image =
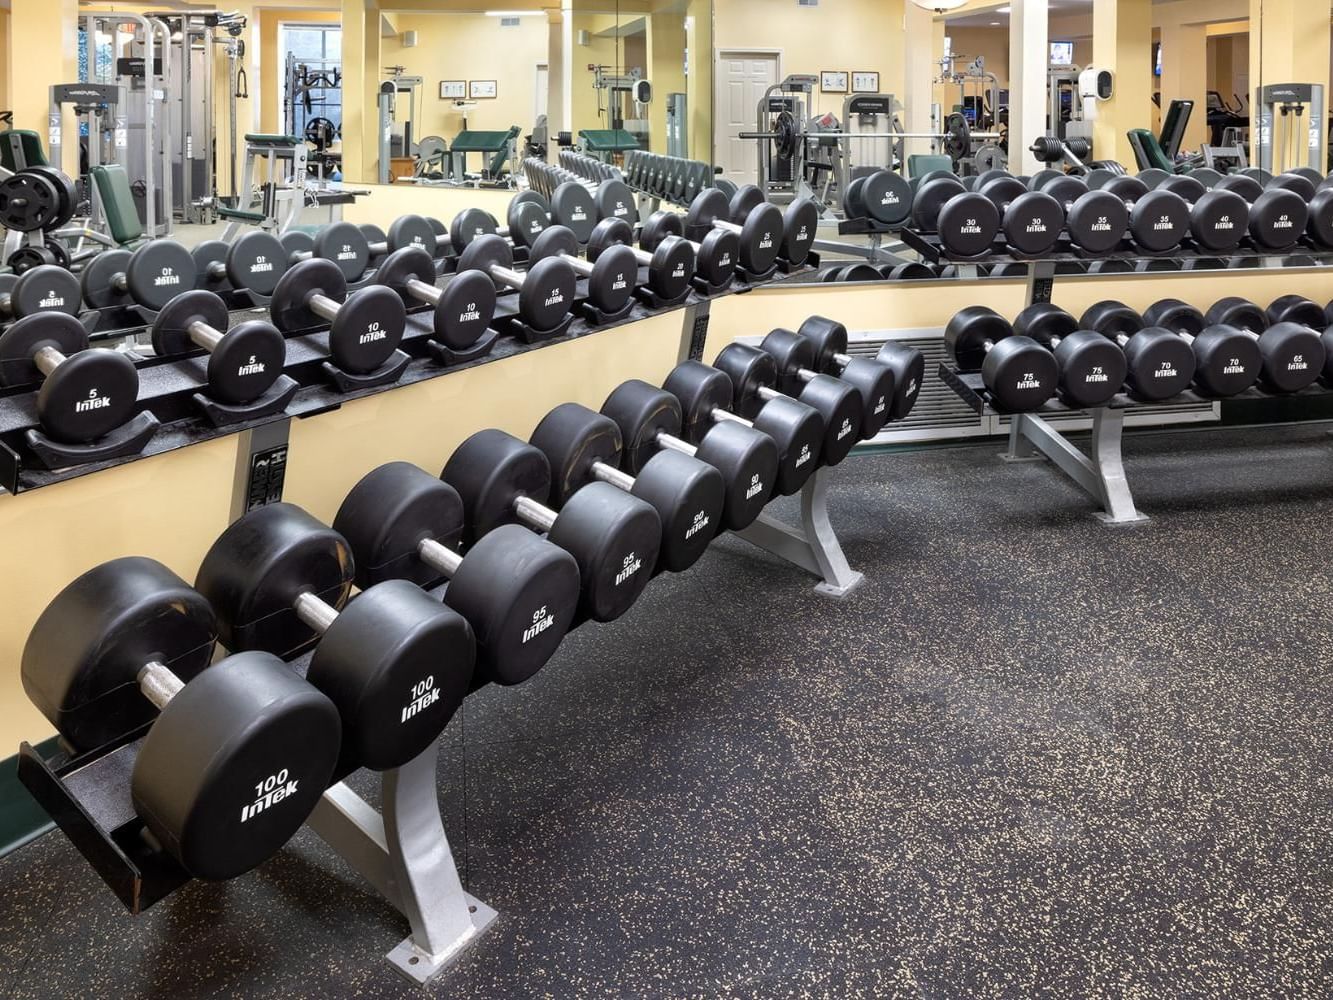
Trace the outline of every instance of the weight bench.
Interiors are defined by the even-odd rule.
[[[578,132],[582,151],[610,163],[612,155],[640,149],[640,144],[631,133],[623,129],[583,129]]]
[[[909,154],[907,165],[909,179],[921,177],[930,172],[938,170],[953,172],[953,161],[951,157],[945,155],[925,154]]]
[[[308,149],[302,137],[290,135],[250,133],[245,135],[246,149],[243,176],[239,188],[241,201],[234,207],[221,206],[216,210],[219,217],[228,221],[222,235],[223,241],[230,241],[243,226],[257,226],[265,230],[285,232],[296,224],[303,206]],[[265,183],[255,190],[255,162],[262,159],[266,166]],[[290,173],[284,184],[278,178],[279,163],[291,163]]]
[[[516,144],[520,131],[519,126],[515,125],[506,130],[463,130],[457,134],[448,153],[451,179],[459,183],[467,181],[467,154],[475,152],[490,156],[477,180],[499,181],[506,162],[516,162]],[[514,185],[512,167],[509,172],[509,186]]]

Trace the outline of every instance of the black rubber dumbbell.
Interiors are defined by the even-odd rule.
[[[647,267],[646,287],[662,300],[674,302],[686,293],[695,270],[695,251],[691,244],[679,236],[666,236],[657,241],[651,252],[633,246],[633,232],[629,223],[620,219],[604,219],[594,227],[587,246],[588,259],[595,263],[603,253],[615,247],[625,246],[630,249],[638,266]]]
[[[497,296],[493,280],[479,271],[465,271],[449,277],[442,288],[436,284],[437,275],[434,263],[426,249],[410,245],[391,254],[382,261],[375,274],[375,282],[395,291],[408,309],[422,304],[432,306],[432,326],[435,340],[454,351],[462,351],[476,344],[487,332],[494,317]]]
[[[1110,192],[1092,189],[1087,181],[1073,175],[1061,173],[1054,177],[1048,178],[1038,187],[1037,192],[1051,197],[1060,207],[1065,217],[1065,230],[1074,245],[1089,254],[1096,255],[1108,253],[1120,246],[1129,231],[1130,215],[1124,202]]]
[[[1043,192],[1029,190],[1023,183],[1012,177],[992,178],[976,192],[992,201],[1000,214],[999,231],[1011,249],[1022,255],[1036,257],[1049,253],[1056,246],[1065,224],[1065,212],[1055,198]]]
[[[258,399],[271,389],[282,374],[286,356],[286,342],[280,331],[271,323],[258,319],[244,321],[228,329],[229,311],[219,295],[205,290],[191,290],[172,299],[155,318],[150,332],[153,349],[159,356],[168,357],[202,349],[209,355],[206,371],[209,394],[218,401],[230,405],[241,405]]]
[[[1034,303],[1019,313],[1012,326],[1017,336],[1030,338],[1053,353],[1059,366],[1057,393],[1068,406],[1081,409],[1105,406],[1123,389],[1127,374],[1127,360],[1121,347],[1100,333],[1080,328],[1073,315],[1051,303]]]
[[[869,358],[850,359],[840,372],[822,373],[816,370],[817,356],[813,342],[793,331],[777,328],[766,334],[759,348],[774,358],[779,372],[779,386],[786,395],[798,396],[802,387],[821,378],[832,377],[851,388],[859,397],[862,415],[860,426],[854,429],[855,438],[862,440],[874,437],[889,419],[896,387],[894,370]]]
[[[691,203],[685,217],[685,234],[689,239],[700,240],[713,231],[733,233],[738,238],[738,260],[741,267],[752,274],[763,275],[771,271],[777,260],[783,236],[784,217],[777,207],[764,201],[749,208],[739,220],[733,221],[733,206],[739,207],[738,199],[744,200],[743,188],[729,201],[722,192],[714,188],[701,190]]]
[[[912,223],[921,232],[938,234],[942,245],[952,255],[958,257],[974,257],[991,249],[1000,230],[1000,211],[991,199],[977,192],[969,191],[958,177],[945,171],[929,173],[914,181],[916,188],[912,203]]]
[[[578,564],[582,591],[575,621],[612,621],[628,611],[651,579],[661,545],[662,525],[652,506],[605,483],[592,483],[572,494],[559,512],[549,507],[553,486],[549,462],[540,450],[498,429],[486,429],[469,436],[448,459],[441,477],[456,489],[464,505],[464,542],[470,546],[504,524],[520,524],[542,533],[552,542],[572,554]]]
[[[740,239],[733,231],[722,229],[714,229],[708,232],[698,241],[686,238],[683,217],[674,212],[659,210],[651,215],[642,226],[639,239],[641,248],[653,254],[668,238],[681,239],[694,254],[694,273],[710,288],[726,287],[733,280],[739,262]]]
[[[27,316],[0,332],[0,384],[11,386],[40,384],[36,401],[36,413],[44,430],[55,440],[76,444],[94,441],[127,422],[136,412],[139,378],[135,365],[125,354],[102,348],[89,348],[88,331],[78,319],[62,312],[45,312]]]
[[[585,300],[600,312],[613,316],[621,314],[631,303],[638,279],[638,263],[634,251],[624,245],[614,245],[604,248],[592,259],[585,260],[578,255],[579,243],[574,233],[563,225],[554,225],[541,234],[533,244],[530,253],[530,267],[550,258],[566,262],[577,276],[586,280]]]
[[[1099,190],[1109,193],[1121,201],[1128,214],[1127,232],[1137,247],[1152,253],[1161,253],[1177,247],[1189,233],[1190,209],[1184,200],[1172,192],[1151,190],[1140,178],[1128,175],[1115,175],[1106,180]]]
[[[1058,384],[1059,367],[1054,355],[1031,338],[1015,336],[1012,325],[989,307],[971,306],[957,312],[947,324],[944,339],[947,352],[961,371],[979,372],[998,409],[1009,412],[1026,412],[1038,409],[1054,395]]]
[[[1155,190],[1170,191],[1185,200],[1190,212],[1190,235],[1203,250],[1214,253],[1228,253],[1234,251],[1249,230],[1250,222],[1250,207],[1238,192],[1224,188],[1208,189],[1194,175],[1174,175],[1162,181]]]
[[[878,369],[862,363],[869,361],[890,371],[893,387],[884,420],[897,421],[906,418],[915,404],[924,378],[925,360],[921,351],[890,340],[882,345],[873,359],[854,357],[848,353],[848,333],[844,324],[816,315],[804,321],[795,333],[812,345],[815,357],[814,368],[838,376],[861,388],[867,414],[864,437],[870,437],[880,429],[868,430],[880,417],[877,392],[871,387],[880,384]]]
[[[57,265],[44,264],[33,267],[19,274],[0,274],[0,318],[18,319],[44,312],[58,312],[77,317],[80,309],[81,299],[79,279],[70,271]]]
[[[244,234],[230,244],[220,240],[203,241],[191,251],[196,269],[198,287],[205,290],[218,291],[233,289],[249,291],[262,296],[270,296],[290,266],[292,252],[285,247],[279,238],[263,230],[254,230]]]
[[[1323,374],[1326,352],[1321,336],[1322,309],[1301,297],[1284,297],[1276,301],[1268,313],[1250,301],[1237,297],[1226,297],[1213,304],[1204,317],[1206,325],[1224,327],[1253,341],[1257,346],[1261,359],[1258,383],[1270,392],[1292,393],[1308,387]]]
[[[899,227],[910,218],[912,202],[912,187],[899,173],[888,170],[879,170],[869,175],[857,178],[850,183],[843,199],[844,215],[850,219],[866,218],[888,227]]]
[[[1218,351],[1227,342],[1225,338],[1213,336],[1200,340],[1201,322],[1192,332],[1176,326],[1155,325],[1120,302],[1104,300],[1091,305],[1083,314],[1079,324],[1084,328],[1095,331],[1115,341],[1124,351],[1128,367],[1126,382],[1129,396],[1141,402],[1157,402],[1176,396],[1194,383],[1211,393],[1211,388],[1237,381],[1236,374],[1223,372],[1224,365]],[[1207,366],[1201,376],[1200,366]]]
[[[577,281],[576,274],[568,262],[552,256],[536,262],[525,273],[514,270],[513,250],[504,239],[495,235],[484,235],[471,241],[458,257],[457,268],[459,273],[475,270],[489,277],[496,286],[518,291],[518,315],[534,330],[541,332],[557,329],[574,306]]]
[[[254,652],[237,653],[211,665],[217,631],[215,616],[207,601],[160,562],[131,556],[96,566],[67,585],[40,614],[24,646],[20,676],[28,696],[76,753],[103,747],[151,723],[129,763],[130,802],[155,840],[191,877],[218,880],[239,876],[277,853],[303,825],[330,783],[338,758],[342,732],[338,713],[331,701],[274,655]]]
[[[217,612],[221,642],[231,651],[265,651],[286,659],[314,646],[306,679],[335,703],[342,725],[341,771],[362,767],[380,771],[402,766],[426,751],[439,736],[470,688],[475,658],[475,641],[467,620],[408,581],[391,579],[351,596],[355,565],[350,547],[343,537],[296,505],[276,503],[254,509],[230,525],[213,543],[201,562],[194,584]]]
[[[577,491],[594,482],[605,482],[648,503],[657,513],[662,526],[662,537],[655,571],[681,572],[693,565],[703,555],[721,523],[726,488],[721,472],[699,459],[671,450],[657,452],[634,476],[622,470],[623,438],[616,422],[605,415],[573,402],[558,405],[539,422],[529,441],[546,455],[552,471],[552,504],[558,508],[565,506]]]
[[[288,267],[310,260],[323,260],[336,265],[346,283],[360,282],[369,266],[371,255],[368,239],[359,227],[351,223],[341,221],[322,227],[313,237],[301,231],[290,231],[279,238],[287,252]]]
[[[269,305],[270,317],[277,328],[286,333],[309,332],[329,323],[328,340],[331,361],[342,371],[355,375],[365,375],[377,371],[389,361],[401,342],[406,327],[406,310],[401,298],[390,288],[379,286],[365,287],[350,294],[342,271],[331,261],[322,258],[307,260],[290,268],[279,281]]]
[[[455,216],[449,226],[448,249],[456,255],[460,255],[474,242],[483,238],[499,239],[512,251],[519,248],[526,249],[552,223],[543,204],[528,197],[516,197],[508,207],[506,227],[501,227],[490,213],[480,209],[467,209]]]
[[[654,458],[665,451],[676,452],[700,460],[721,472],[724,484],[724,498],[719,529],[741,530],[753,523],[775,491],[780,459],[777,445],[771,437],[741,423],[721,422],[711,426],[695,425],[693,441],[685,440],[681,404],[674,395],[640,380],[630,380],[617,387],[606,399],[600,411],[616,423],[622,436],[621,468],[632,475],[640,476]]]
[[[406,462],[392,462],[372,470],[353,487],[338,510],[332,525],[350,544],[356,565],[355,582],[364,590],[390,580],[405,580],[425,588],[447,579],[443,601],[471,624],[477,645],[476,678],[509,686],[529,679],[549,661],[574,621],[580,590],[578,565],[571,554],[518,525],[501,525],[460,554],[464,517],[462,501],[451,485]]]
[[[186,248],[173,240],[155,239],[141,245],[132,252],[124,250],[107,250],[88,261],[80,275],[80,288],[83,301],[93,308],[107,308],[136,304],[153,311],[159,310],[174,296],[195,286],[196,278],[193,258]]]
[[[1213,192],[1227,192],[1241,198],[1248,206],[1248,221],[1246,231],[1257,248],[1265,251],[1281,252],[1294,246],[1306,229],[1309,219],[1309,206],[1302,196],[1281,186],[1266,190],[1253,176],[1238,173],[1225,175],[1213,185]],[[1174,175],[1159,179],[1159,187],[1185,191],[1197,197],[1201,183],[1187,174],[1180,180]]]

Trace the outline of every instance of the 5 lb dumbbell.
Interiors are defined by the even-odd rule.
[[[1038,409],[1053,396],[1059,383],[1060,367],[1053,354],[1030,337],[1018,337],[1007,319],[985,306],[969,306],[956,312],[944,330],[944,347],[961,371],[980,372],[982,381],[1000,409],[1014,414]]]
[[[174,298],[157,315],[150,331],[154,352],[163,357],[182,354],[202,348],[209,356],[206,372],[210,395],[224,404],[239,405],[258,399],[271,388],[282,374],[286,353],[285,339],[275,326],[263,320],[248,320],[228,329],[229,312],[223,300],[212,291],[190,290]]]
[[[78,278],[70,271],[60,266],[45,264],[31,268],[20,274],[0,274],[0,318],[17,319],[43,312],[61,312],[76,317],[80,311],[81,296]]]
[[[549,661],[573,622],[580,594],[579,567],[571,554],[519,525],[502,525],[482,537],[463,554],[458,551],[464,527],[463,503],[452,486],[406,462],[392,462],[372,470],[353,487],[339,508],[332,527],[347,540],[355,557],[357,585],[365,590],[389,580],[405,580],[426,588],[445,578],[444,603],[466,619],[473,629],[477,646],[476,677],[504,685],[517,684],[531,677]]]
[[[240,652],[211,665],[216,633],[215,615],[205,599],[161,563],[132,556],[99,565],[67,585],[40,614],[22,651],[21,678],[29,698],[77,752],[96,749],[152,723],[134,755],[130,778],[130,800],[154,840],[192,877],[220,880],[239,876],[278,852],[305,822],[327,787],[338,759],[342,729],[332,702],[272,654]]]
[[[880,428],[870,431],[871,421],[879,418],[877,393],[872,387],[879,384],[878,369],[862,363],[873,360],[874,365],[885,367],[891,372],[893,389],[887,413],[882,416],[888,421],[902,420],[909,415],[916,401],[924,378],[925,360],[921,351],[890,340],[883,344],[874,359],[855,358],[848,353],[848,333],[845,325],[818,315],[807,318],[797,330],[797,335],[810,343],[815,353],[815,369],[836,375],[861,389],[868,419],[862,436],[869,438]]]
[[[400,767],[424,752],[438,737],[467,692],[473,673],[475,645],[471,628],[461,616],[406,580],[388,580],[351,597],[355,566],[347,540],[300,508],[284,502],[254,509],[230,525],[214,542],[201,562],[194,585],[216,610],[222,643],[231,651],[261,650],[287,659],[314,645],[306,679],[335,703],[342,725],[341,769],[364,767],[379,771]]]
[[[331,261],[321,258],[304,261],[288,270],[277,284],[269,306],[271,319],[277,328],[286,333],[299,333],[319,328],[326,320],[329,324],[328,341],[331,360],[338,368],[350,374],[362,375],[374,372],[386,364],[401,343],[406,324],[405,306],[397,293],[383,286],[365,287],[350,294],[342,271]]]

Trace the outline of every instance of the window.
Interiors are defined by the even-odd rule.
[[[280,119],[288,134],[303,135],[307,124],[312,118],[325,118],[340,128],[342,121],[341,58],[341,26],[336,24],[321,25],[292,23],[279,25],[279,56],[284,75],[281,99]]]

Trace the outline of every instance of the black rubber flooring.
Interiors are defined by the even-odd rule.
[[[573,635],[553,664],[526,686],[476,695],[453,725],[441,761],[445,821],[468,888],[503,913],[493,932],[428,995],[470,997],[1328,997],[1333,946],[1333,438],[1311,427],[1140,434],[1127,439],[1129,476],[1151,524],[1114,530],[1090,519],[1091,503],[1044,465],[1003,466],[995,445],[852,458],[836,472],[830,507],[848,556],[868,583],[844,604],[817,597],[807,576],[734,539],[721,541],[694,571],[658,582],[624,620]],[[25,997],[339,997],[420,995],[382,961],[407,925],[310,832],[248,877],[220,885],[194,884],[134,919],[59,834],[49,835],[0,862],[0,996]]]

